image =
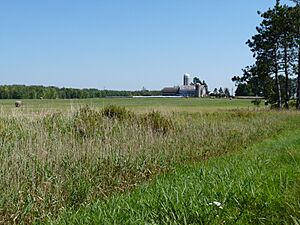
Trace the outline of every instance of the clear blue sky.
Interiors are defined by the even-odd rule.
[[[90,87],[112,89],[140,89],[144,86],[149,89],[160,89],[165,86],[171,86],[182,83],[182,77],[184,73],[189,73],[207,82],[211,90],[215,87],[234,87],[230,77],[240,74],[241,69],[253,62],[252,55],[245,43],[255,32],[255,28],[260,20],[256,10],[264,10],[274,5],[275,0],[229,0],[225,1],[183,0],[0,0],[0,84],[24,84],[31,85],[35,84],[85,88]]]

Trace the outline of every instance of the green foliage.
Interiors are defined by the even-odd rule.
[[[289,103],[291,108],[296,108],[297,104],[296,100],[291,100],[290,103]]]
[[[58,98],[63,99],[73,99],[100,98],[110,96],[121,96],[125,97],[134,96],[144,96],[161,95],[161,91],[151,91],[147,90],[133,91],[119,91],[109,90],[87,89],[65,88],[61,88],[50,86],[51,87],[39,86],[12,85],[0,85],[0,99],[54,99]]]
[[[228,88],[225,88],[224,91],[224,93],[226,97],[230,97],[230,92]]]
[[[271,103],[281,109],[284,101],[285,107],[288,110],[290,97],[295,91],[295,86],[298,86],[297,93],[300,93],[300,85],[293,85],[297,81],[292,77],[297,76],[300,82],[300,68],[299,64],[300,50],[300,34],[299,5],[293,6],[281,5],[280,1],[276,1],[275,6],[265,12],[259,14],[263,19],[257,28],[257,32],[247,43],[253,53],[253,57],[255,58],[255,64],[244,69],[242,77],[234,76],[231,80],[237,83],[238,87],[236,95],[250,95],[263,96]]]
[[[239,83],[235,92],[235,95],[238,96],[254,96],[254,94],[252,90],[251,89],[250,85],[249,85],[245,83]]]
[[[198,84],[196,83],[204,84],[198,77],[194,77],[193,80],[193,84]]]
[[[219,91],[216,87],[212,93],[210,93],[210,96],[215,97],[221,98],[228,97],[230,96],[230,92],[228,88],[224,88],[224,91],[222,87],[221,88],[220,86]]]

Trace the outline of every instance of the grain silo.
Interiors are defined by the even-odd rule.
[[[188,74],[184,74],[183,80],[183,84],[184,86],[189,85],[190,75]]]

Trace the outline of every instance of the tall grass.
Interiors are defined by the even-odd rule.
[[[51,222],[59,224],[167,224],[300,224],[300,182],[299,178],[300,170],[300,129],[293,126],[289,126],[295,129],[279,133],[278,137],[266,140],[259,144],[254,145],[235,154],[229,154],[192,165],[179,165],[173,172],[158,176],[155,180],[144,185],[131,192],[114,195],[105,200],[98,200],[77,210],[67,210],[60,215],[58,219],[52,218]]]
[[[58,214],[66,208],[77,208],[99,198],[104,198],[110,194],[134,188],[142,182],[151,179],[156,175],[169,170],[182,163],[193,162],[235,151],[255,140],[260,140],[275,134],[292,114],[287,113],[265,112],[256,112],[241,110],[235,110],[224,112],[206,113],[168,113],[150,112],[143,114],[138,114],[116,106],[109,106],[101,110],[85,107],[70,112],[49,112],[45,111],[24,116],[21,110],[8,115],[0,114],[0,189],[1,193],[0,202],[0,223],[28,223],[45,220],[50,217]]]

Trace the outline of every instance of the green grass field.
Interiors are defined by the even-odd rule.
[[[300,113],[295,111],[278,112],[252,106],[249,100],[205,99],[88,99],[84,100],[23,100],[23,108],[14,108],[14,100],[0,100],[0,224],[26,224],[30,223],[45,224],[202,224],[291,224],[299,222],[300,215],[299,174],[299,135]],[[222,209],[214,204],[214,201],[220,202]]]
[[[227,100],[221,99],[208,99],[186,98],[180,98],[172,99],[164,98],[166,99],[154,98],[104,98],[100,99],[85,99],[71,100],[67,99],[65,100],[61,99],[53,100],[22,100],[24,105],[22,110],[33,111],[37,111],[46,109],[51,110],[69,110],[72,108],[77,108],[83,105],[89,105],[93,107],[104,107],[108,105],[116,105],[126,107],[130,109],[144,111],[150,110],[155,109],[153,110],[184,111],[188,110],[195,111],[215,111],[221,109],[246,108],[253,108],[253,105],[251,104],[251,100],[247,100],[235,99],[230,101],[228,98]],[[15,106],[14,107],[15,100],[0,100],[0,109],[5,110],[14,110]]]

